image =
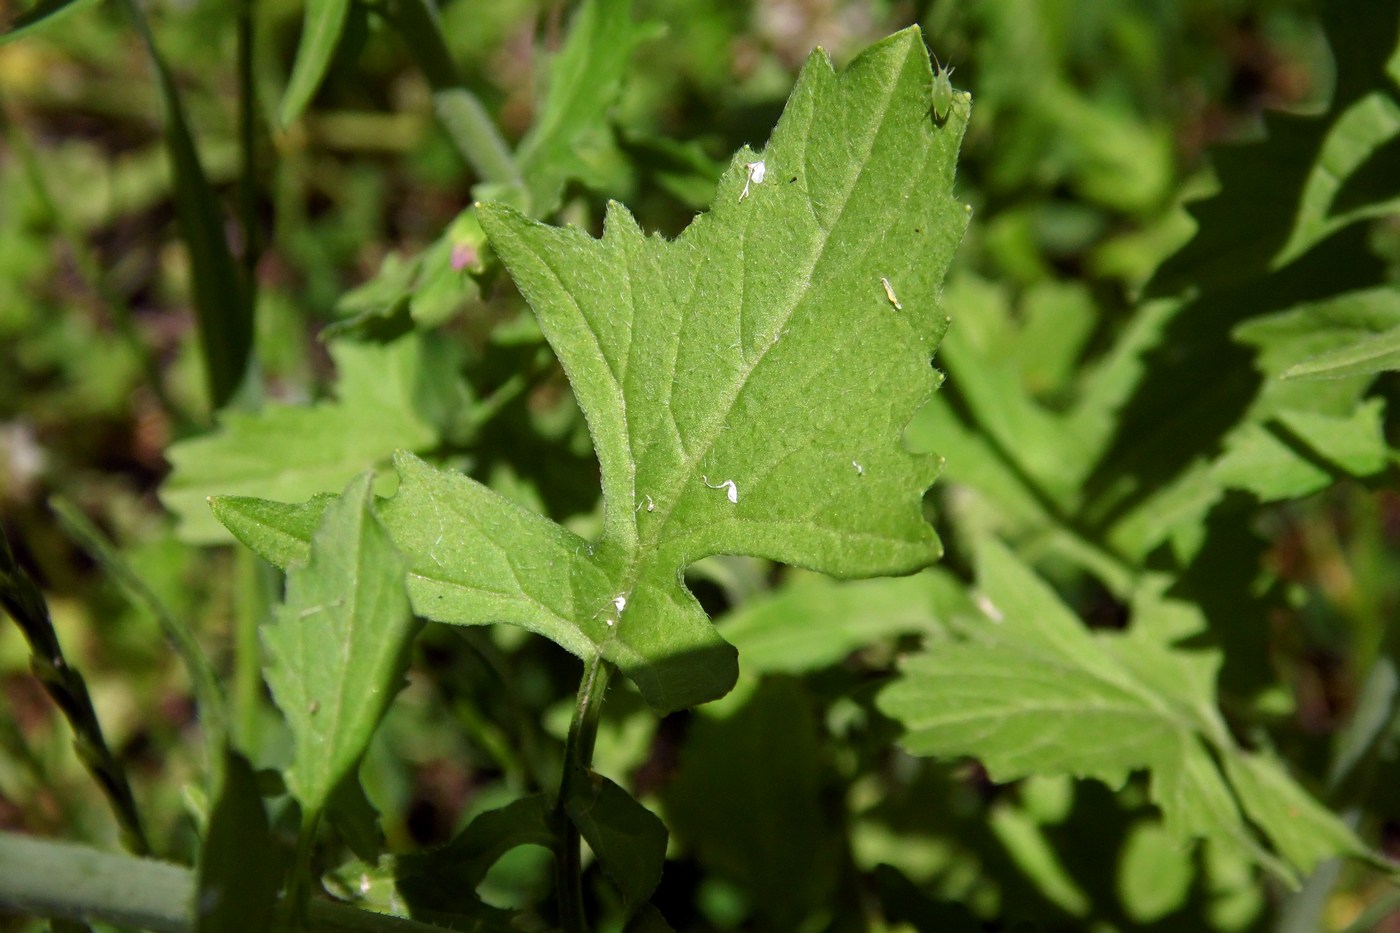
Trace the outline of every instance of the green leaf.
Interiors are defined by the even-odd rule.
[[[821,53],[811,57],[765,153],[737,155],[721,186],[716,206],[674,241],[644,235],[624,207],[611,205],[603,240],[534,223],[508,209],[483,204],[479,213],[493,245],[535,310],[587,416],[602,469],[606,530],[591,558],[627,606],[602,650],[635,679],[645,666],[711,645],[700,608],[678,583],[679,569],[705,555],[727,553],[767,557],[845,577],[911,572],[938,556],[938,541],[922,516],[920,497],[938,470],[934,457],[910,455],[900,444],[905,425],[936,385],[928,358],[945,326],[935,290],[966,225],[966,214],[950,195],[954,160],[968,108],[963,97],[943,128],[928,118],[929,60],[916,29],[875,44],[838,76]],[[705,692],[642,686],[653,707],[687,705],[722,693],[734,676],[714,654]]]
[[[531,129],[517,149],[517,161],[530,193],[530,214],[539,217],[549,216],[557,207],[566,181],[573,178],[587,179],[593,174],[586,159],[589,150],[613,150],[606,114],[616,99],[629,69],[632,49],[656,33],[655,27],[634,22],[631,11],[631,0],[586,0],[575,15],[563,46],[550,63],[546,91]]]
[[[983,618],[965,621],[965,637],[908,660],[898,680],[880,694],[879,707],[908,728],[902,744],[915,754],[977,757],[999,783],[1035,774],[1070,774],[1120,786],[1133,770],[1150,770],[1153,798],[1161,808],[1168,828],[1179,838],[1208,836],[1234,845],[1293,884],[1323,856],[1367,854],[1355,835],[1274,765],[1237,749],[1218,711],[1214,688],[1219,655],[1172,649],[1155,640],[1148,629],[1121,634],[1089,633],[1048,588],[1000,545],[988,539],[978,557]],[[1302,815],[1311,844],[1304,844],[1293,830],[1274,819],[1282,810]],[[1264,850],[1254,838],[1255,829],[1270,841],[1283,860]],[[1252,830],[1240,813],[1240,803],[1255,824]]]
[[[553,846],[556,838],[551,825],[552,805],[544,795],[538,794],[516,800],[504,807],[478,814],[449,845],[430,852],[400,856],[394,865],[398,888],[410,906],[415,918],[429,920],[447,919],[455,915],[471,917],[487,923],[487,929],[510,929],[508,912],[486,906],[476,894],[476,889],[492,866],[508,851],[522,845]]]
[[[1224,486],[1248,490],[1264,501],[1302,497],[1330,485],[1339,473],[1362,477],[1376,474],[1390,462],[1384,432],[1384,402],[1374,398],[1357,406],[1350,416],[1342,418],[1289,410],[1267,423],[1248,422],[1230,436],[1225,453],[1212,467],[1213,478]]]
[[[1223,758],[1226,771],[1245,811],[1256,824],[1263,827],[1276,849],[1305,874],[1310,873],[1320,862],[1340,854],[1366,858],[1370,857],[1351,829],[1290,778],[1279,761],[1265,755],[1241,752]]]
[[[1356,343],[1314,356],[1298,363],[1286,370],[1281,376],[1286,379],[1332,379],[1358,375],[1367,375],[1400,369],[1400,326],[1364,339]]]
[[[710,706],[693,714],[677,773],[661,792],[667,818],[679,846],[692,847],[702,866],[743,889],[751,906],[768,921],[754,926],[773,930],[797,930],[832,897],[839,850],[837,836],[822,799],[822,753],[819,742],[819,727],[811,700],[799,682],[789,678],[764,679],[738,708],[718,710]],[[729,700],[716,706],[734,707]]]
[[[738,649],[742,668],[748,673],[803,673],[838,663],[853,651],[890,636],[914,632],[941,632],[944,601],[958,595],[957,585],[945,574],[927,572],[903,578],[842,582],[820,579],[803,580],[785,587],[766,598],[755,600],[725,618],[720,632]]]
[[[438,433],[419,413],[417,400],[424,348],[417,336],[411,334],[389,345],[357,344],[342,340],[329,346],[339,372],[338,399],[304,407],[271,404],[258,413],[227,412],[214,433],[171,445],[167,455],[174,468],[160,491],[163,503],[178,517],[180,537],[190,542],[209,543],[227,540],[226,533],[210,513],[206,501],[212,494],[238,494],[293,501],[338,490],[352,475],[386,461],[395,449],[422,449],[436,443]]]
[[[1147,288],[1155,295],[1173,293],[1189,285],[1211,288],[1283,266],[1346,225],[1393,209],[1400,187],[1391,172],[1387,204],[1374,201],[1346,211],[1336,211],[1334,200],[1350,175],[1365,166],[1373,153],[1400,134],[1400,108],[1391,92],[1387,68],[1400,36],[1400,15],[1388,4],[1335,4],[1324,7],[1323,22],[1337,67],[1336,90],[1328,111],[1321,115],[1269,114],[1264,119],[1266,138],[1216,153],[1219,193],[1187,206],[1199,226],[1194,239],[1161,266]]]
[[[288,126],[298,118],[319,87],[328,69],[346,24],[352,0],[306,0],[303,27],[292,74],[283,95],[279,109],[279,121],[283,127]]]
[[[277,611],[277,622],[263,631],[268,658],[266,677],[274,697],[290,725],[295,747],[294,761],[287,773],[288,784],[307,814],[320,813],[333,790],[358,762],[379,720],[397,690],[416,625],[402,586],[406,565],[372,507],[370,473],[353,480],[339,499],[328,507],[314,538],[307,564],[288,573],[286,598]]]
[[[286,860],[274,840],[252,768],[243,756],[224,748],[221,786],[209,819],[208,830],[200,854],[193,911],[195,933],[258,933],[271,927]]]
[[[0,46],[20,38],[37,28],[54,22],[69,13],[92,4],[96,0],[39,0],[26,10],[7,22],[0,31]]]
[[[328,494],[313,497],[306,503],[293,505],[248,497],[226,496],[212,497],[209,501],[214,516],[257,555],[283,571],[305,564],[310,556],[311,541],[326,509],[338,497]]]
[[[612,205],[603,239],[540,225],[499,204],[479,207],[483,227],[541,320],[587,417],[601,465],[605,513],[602,540],[590,543],[457,474],[437,471],[409,456],[399,456],[400,489],[380,513],[412,568],[408,587],[417,614],[456,624],[512,623],[531,629],[585,658],[599,652],[632,678],[658,712],[687,707],[725,694],[737,675],[733,653],[679,577],[685,566],[713,553],[764,556],[844,578],[909,573],[935,560],[941,548],[922,511],[922,494],[937,474],[938,459],[905,450],[902,432],[938,382],[928,360],[947,323],[936,301],[936,289],[966,226],[966,212],[951,196],[954,162],[970,104],[963,94],[941,127],[928,116],[931,69],[919,32],[911,28],[871,47],[838,76],[821,53],[811,57],[763,156],[741,151],[729,168],[715,208],[674,241],[644,236],[624,207]],[[230,503],[239,520],[273,518]]]
[[[575,784],[579,791],[566,800],[565,807],[569,817],[598,859],[600,866],[621,891],[625,910],[630,913],[645,903],[660,882],[666,853],[667,829],[660,819],[617,784],[595,772],[588,772]]]
[[[223,211],[201,163],[174,79],[157,48],[143,13],[135,0],[126,0],[127,8],[144,43],[157,78],[163,104],[165,142],[171,165],[175,213],[189,258],[199,342],[213,408],[218,409],[229,401],[242,383],[253,351],[253,308],[249,284],[242,275],[227,243]]]

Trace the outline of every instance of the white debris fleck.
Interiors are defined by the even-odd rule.
[[[852,460],[851,463],[858,475],[863,475],[865,471],[863,466],[856,460]]]
[[[706,486],[712,489],[726,489],[728,501],[733,504],[737,504],[738,498],[737,486],[734,480],[726,480],[718,484],[713,484],[709,482],[707,477],[702,475],[702,480]]]
[[[647,512],[653,512],[655,509],[655,503],[649,495],[643,495],[644,503],[638,503],[637,507],[634,509],[634,513],[639,512],[644,507]]]
[[[883,286],[887,299],[896,310],[902,310],[902,305],[897,296],[888,278],[881,277],[880,281]]]
[[[744,200],[750,194],[750,185],[762,184],[766,176],[766,165],[764,161],[745,163],[747,175],[744,187],[738,201]]]
[[[974,596],[974,602],[981,611],[990,619],[994,622],[1001,623],[1004,619],[1003,614],[995,604],[984,594],[979,593]]]
[[[627,597],[623,594],[619,594],[612,599],[612,602],[619,616],[625,609],[627,604]]]

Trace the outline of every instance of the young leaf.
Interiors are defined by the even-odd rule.
[[[1322,859],[1336,855],[1367,856],[1366,849],[1347,827],[1319,805],[1272,761],[1237,749],[1217,709],[1214,692],[1218,655],[1171,650],[1144,633],[1094,635],[1084,628],[1048,587],[990,539],[980,555],[979,576],[987,617],[968,625],[966,641],[945,644],[906,663],[900,678],[882,693],[878,705],[910,730],[901,743],[913,753],[941,756],[975,755],[998,782],[1036,774],[1070,774],[1120,785],[1133,770],[1148,769],[1152,776],[1152,792],[1169,829],[1179,838],[1206,835],[1240,848],[1291,883]],[[1240,812],[1240,805],[1272,844],[1282,860],[1261,848]],[[1289,819],[1303,821],[1302,829],[1288,826]]]
[[[651,707],[664,712],[722,696],[736,679],[734,655],[679,578],[684,566],[717,552],[761,556],[846,578],[909,573],[935,560],[941,549],[920,502],[938,470],[938,458],[905,450],[902,432],[938,382],[928,360],[946,326],[936,291],[968,221],[951,194],[955,158],[970,108],[962,96],[942,126],[929,117],[930,64],[919,31],[913,27],[872,46],[838,75],[822,53],[812,55],[764,154],[742,151],[730,165],[713,212],[698,219],[675,242],[644,235],[624,207],[611,205],[603,239],[541,225],[500,204],[479,207],[483,227],[533,307],[570,378],[590,426],[602,469],[605,516],[603,539],[591,544],[474,483],[402,455],[399,492],[381,511],[412,568],[409,584],[415,612],[459,624],[515,623],[545,635],[578,655],[600,652],[635,680]],[[882,279],[898,294],[900,308],[890,301]]]
[[[628,69],[633,49],[655,31],[633,21],[630,0],[587,0],[574,16],[567,39],[550,64],[549,82],[536,119],[517,151],[517,160],[529,191],[532,216],[547,217],[556,209],[566,181],[571,178],[586,178],[591,174],[584,157],[590,149],[606,151],[613,146],[607,126],[607,111],[616,98]]]
[[[314,538],[307,565],[289,572],[286,597],[277,614],[277,622],[263,632],[268,655],[267,682],[291,729],[295,747],[294,761],[287,773],[289,786],[306,813],[319,813],[336,786],[356,764],[395,691],[416,624],[403,589],[405,563],[372,508],[371,474],[362,474],[327,509]]]

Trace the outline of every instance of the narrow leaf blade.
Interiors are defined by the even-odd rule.
[[[279,121],[285,128],[297,119],[321,85],[340,40],[350,10],[350,0],[306,0],[303,28],[292,73],[279,108]]]
[[[65,15],[86,6],[92,5],[97,0],[39,0],[30,7],[6,23],[0,33],[0,46],[20,38],[34,30],[56,21]]]
[[[224,234],[224,218],[221,206],[205,173],[172,74],[156,46],[147,23],[137,4],[128,5],[151,59],[163,101],[165,142],[171,163],[174,205],[180,231],[188,251],[200,347],[213,408],[220,408],[232,398],[244,379],[253,347],[253,312],[248,290],[250,285],[242,276]]]

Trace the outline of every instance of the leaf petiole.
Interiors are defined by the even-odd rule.
[[[567,813],[566,804],[578,790],[578,781],[586,776],[592,760],[601,708],[614,667],[596,653],[586,664],[578,691],[576,705],[566,740],[564,761],[554,813],[556,837],[556,894],[558,903],[560,928],[567,933],[582,933],[588,929],[583,905],[580,832]]]

